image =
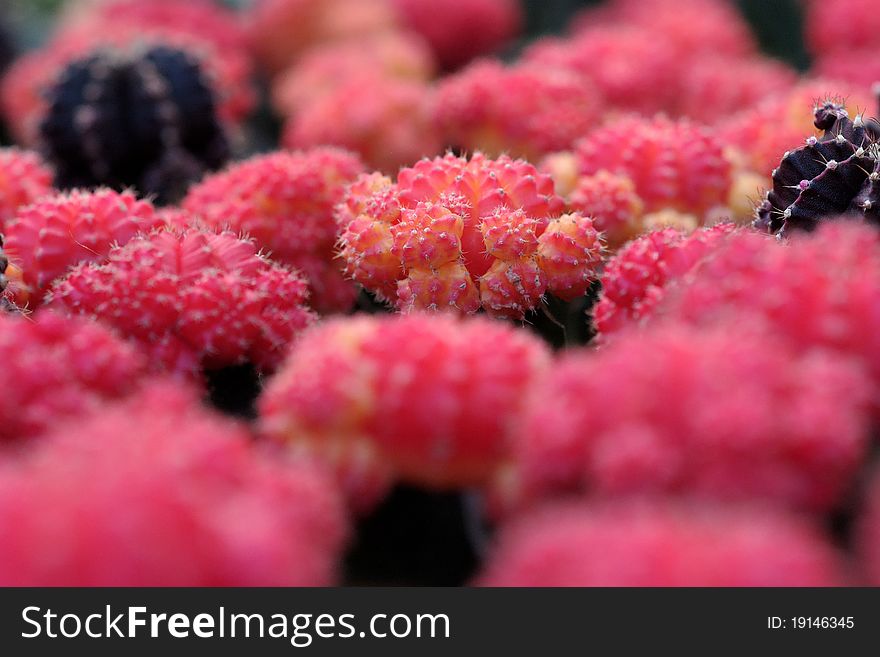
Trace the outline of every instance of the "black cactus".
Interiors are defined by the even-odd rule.
[[[773,171],[773,186],[757,209],[756,226],[778,235],[797,229],[812,230],[824,218],[843,216],[862,217],[880,226],[880,150],[877,143],[880,138],[880,122],[858,114],[852,120],[842,104],[830,101],[817,106],[815,110],[815,126],[825,133],[820,137],[810,137],[802,147],[785,153],[778,168]]]
[[[228,142],[216,114],[213,93],[203,76],[197,61],[189,53],[162,46],[135,53],[101,51],[69,65],[49,94],[50,107],[41,125],[43,149],[56,170],[56,185],[62,189],[103,185],[118,189],[133,187],[145,195],[151,195],[160,203],[174,202],[184,195],[187,186],[208,171],[220,168],[230,156]]]

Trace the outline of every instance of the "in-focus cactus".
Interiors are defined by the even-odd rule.
[[[43,147],[49,160],[56,167],[56,184],[61,188],[90,187],[105,185],[118,189],[134,186],[145,195],[153,195],[160,202],[172,202],[181,197],[189,183],[200,178],[205,172],[219,168],[229,157],[229,145],[216,115],[215,98],[195,58],[186,52],[158,45],[144,51],[103,50],[69,65],[50,92],[50,107],[40,126]]]
[[[482,308],[492,315],[519,318],[538,305],[547,290],[569,299],[583,293],[589,280],[595,277],[603,242],[590,220],[577,213],[561,219],[563,200],[553,193],[553,181],[526,162],[503,156],[494,161],[478,152],[470,159],[450,155],[420,162],[399,172],[397,184],[377,175],[362,178],[351,187],[347,199],[336,210],[342,232],[341,251],[349,276],[401,310],[428,309],[472,313]]]
[[[127,191],[120,193],[105,188],[91,192],[75,191],[45,196],[32,204],[20,209],[14,218],[8,222],[6,233],[8,255],[12,263],[22,271],[21,279],[9,287],[18,305],[34,307],[39,306],[49,286],[69,268],[83,262],[101,262],[113,247],[124,244],[141,232],[148,232],[163,225],[164,219],[156,213],[152,204]]]
[[[880,122],[857,113],[852,120],[842,103],[830,100],[817,106],[814,114],[816,128],[825,131],[822,137],[810,136],[802,147],[785,153],[779,165],[773,172],[773,186],[757,209],[755,226],[781,236],[792,229],[813,230],[823,219],[846,215],[864,217],[872,223],[880,223],[880,156],[875,142],[880,138]]]

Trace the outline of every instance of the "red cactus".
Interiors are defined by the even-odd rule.
[[[607,336],[627,326],[641,321],[650,315],[665,286],[680,278],[721,245],[734,228],[734,224],[724,223],[711,228],[701,229],[689,235],[673,228],[669,228],[649,233],[629,243],[607,262],[602,278],[602,295],[594,311],[594,320],[600,333]]]
[[[216,229],[230,229],[254,239],[258,246],[270,252],[273,258],[301,269],[309,277],[314,307],[320,312],[344,311],[350,309],[355,297],[355,289],[343,281],[340,268],[334,257],[337,227],[333,217],[333,207],[342,199],[346,185],[362,172],[363,164],[354,154],[335,148],[319,148],[310,151],[273,153],[254,157],[232,165],[224,171],[210,176],[191,188],[181,206],[207,225]]]
[[[523,57],[527,64],[547,69],[573,72],[589,82],[598,92],[600,99],[613,108],[650,114],[659,111],[667,110],[675,104],[680,63],[674,48],[664,40],[656,38],[653,32],[624,25],[612,25],[598,30],[591,30],[572,39],[546,38],[538,41],[527,49]]]
[[[247,28],[253,51],[264,68],[273,75],[281,72],[311,48],[327,43],[344,41],[355,38],[385,33],[397,25],[398,19],[389,0],[257,0],[246,13]]]
[[[0,313],[0,348],[3,354],[3,368],[9,384],[0,398],[0,443],[39,436],[51,427],[98,409],[109,400],[121,398],[132,392],[147,370],[146,359],[102,326],[80,318],[65,318],[52,312],[42,312],[35,321]]]
[[[569,148],[573,142],[594,127],[601,108],[595,89],[579,76],[567,71],[527,65],[505,66],[499,62],[485,59],[441,81],[434,102],[435,121],[448,145],[472,152],[478,150],[494,156],[506,153],[528,159],[538,158],[551,152]]]
[[[396,185],[386,178],[365,178],[351,188],[347,201],[337,208],[337,218],[342,228],[341,250],[349,274],[366,287],[405,310],[420,308],[474,312],[481,306],[491,314],[520,318],[539,303],[547,288],[569,295],[595,276],[602,244],[589,220],[574,214],[555,226],[552,237],[545,238],[543,257],[539,257],[538,243],[552,221],[563,209],[562,200],[554,194],[552,181],[528,163],[503,156],[494,161],[477,152],[471,159],[448,156],[418,162],[414,167],[401,170]],[[575,263],[572,253],[580,254]]]
[[[768,510],[726,509],[688,504],[646,504],[640,505],[612,504],[591,507],[575,506],[550,507],[516,521],[503,532],[499,543],[477,583],[486,586],[837,586],[845,584],[843,559],[818,529],[798,518]]]
[[[636,193],[635,186],[629,177],[601,170],[593,175],[578,177],[569,199],[570,206],[592,219],[597,229],[602,231],[609,245],[616,248],[633,238],[642,232],[642,217],[644,205]]]
[[[359,154],[370,167],[391,173],[426,156],[433,156],[441,151],[441,141],[431,121],[429,87],[423,82],[397,79],[369,73],[339,83],[333,90],[314,100],[288,121],[282,136],[283,145],[291,149],[315,147],[328,144],[346,148]]]
[[[11,467],[0,470],[0,521],[4,527],[16,527],[0,544],[0,583],[5,586],[176,586],[329,585],[335,581],[338,560],[347,535],[347,525],[337,492],[317,468],[278,462],[255,449],[245,428],[208,413],[186,389],[166,384],[153,386],[143,393],[73,426],[66,426],[47,438],[45,446]]]
[[[576,352],[565,356],[536,388],[518,429],[513,471],[501,482],[500,499],[515,506],[576,491],[601,497],[681,494],[722,501],[754,501],[816,511],[832,509],[851,485],[869,445],[868,408],[873,389],[862,367],[831,352],[814,351],[798,358],[784,343],[760,332],[732,331],[723,326],[713,331],[674,325],[624,334],[598,352]]]
[[[438,61],[444,68],[451,69],[463,65],[477,56],[489,54],[498,50],[518,34],[524,21],[522,8],[517,0],[391,0],[400,16],[402,24],[424,37],[433,49]]]
[[[292,350],[286,365],[270,383],[259,403],[262,432],[271,437],[299,445],[300,449],[317,453],[334,464],[356,505],[369,506],[389,482],[398,478],[426,486],[445,488],[484,484],[503,458],[523,396],[534,377],[549,364],[546,347],[526,333],[498,323],[441,316],[413,315],[329,321],[304,335]]]
[[[880,382],[880,333],[877,300],[880,296],[880,243],[875,228],[852,221],[823,222],[814,233],[795,236],[783,245],[755,233],[742,233],[729,239],[658,303],[655,314],[660,319],[669,317],[703,326],[758,326],[781,338],[790,348],[804,352],[824,348],[858,360],[871,371],[875,382]]]
[[[6,227],[6,250],[11,261],[22,270],[22,282],[12,288],[15,298],[21,304],[39,305],[52,282],[78,263],[102,262],[113,246],[125,244],[138,234],[162,226],[164,222],[150,202],[138,199],[130,192],[119,193],[108,189],[100,189],[94,192],[75,191],[43,197],[32,205],[20,209]]]
[[[123,247],[113,248],[105,265],[78,265],[52,287],[48,306],[73,314],[94,315],[140,345],[157,368],[190,377],[203,368],[223,367],[248,361],[269,372],[278,364],[290,340],[314,319],[306,304],[307,285],[298,273],[260,257],[254,244],[229,233],[185,232],[159,232],[135,238]]]
[[[630,115],[613,122],[577,142],[575,149],[580,175],[592,175],[603,169],[618,174],[625,175],[631,179],[648,212],[669,208],[701,216],[714,206],[725,205],[731,187],[732,165],[725,156],[723,142],[706,128],[685,120],[673,121],[660,116],[650,119]]]
[[[745,19],[728,0],[613,0],[597,10],[586,10],[572,20],[572,31],[578,34],[602,28],[609,24],[624,24],[650,30],[653,38],[669,43],[681,58],[687,58],[688,67],[705,54],[717,54],[733,59],[740,58],[757,50],[756,42]]]
[[[372,76],[420,82],[428,82],[433,75],[435,66],[432,53],[425,42],[416,35],[402,32],[386,32],[314,47],[304,54],[302,59],[274,79],[272,83],[272,98],[275,109],[283,116],[288,116],[304,109],[310,104],[344,84],[356,79]]]

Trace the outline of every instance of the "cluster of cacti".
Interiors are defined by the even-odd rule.
[[[0,110],[16,148],[0,148],[0,355],[5,381],[0,401],[0,585],[246,586],[414,583],[502,586],[731,586],[880,584],[880,466],[874,442],[880,422],[880,124],[873,116],[880,32],[870,0],[816,0],[805,7],[809,73],[764,55],[744,18],[730,0],[606,0],[573,16],[565,35],[512,42],[545,7],[511,0],[258,0],[223,4],[212,0],[93,0],[71,4],[43,45],[18,57],[0,82]]]
[[[114,245],[124,244],[137,235],[165,225],[162,217],[157,214],[152,204],[138,198],[130,192],[119,193],[106,189],[99,189],[94,192],[47,193],[32,204],[22,207],[8,223],[6,229],[7,253],[21,274],[12,291],[19,305],[34,307],[39,305],[52,282],[73,266],[82,262],[101,262]]]
[[[196,229],[168,230],[143,234],[110,250],[103,263],[82,263],[71,268],[49,289],[47,308],[85,317],[100,317],[122,335],[140,344],[157,371],[170,372],[184,377],[197,375],[204,369],[214,369],[248,362],[267,372],[277,367],[290,340],[315,319],[307,305],[308,285],[299,272],[261,257],[254,243],[229,232],[212,233]]]
[[[349,530],[338,494],[322,472],[291,463],[279,463],[269,454],[250,448],[245,428],[216,417],[200,407],[195,396],[175,385],[154,385],[69,429],[45,437],[45,448],[0,473],[0,521],[3,527],[13,527],[0,546],[0,580],[9,585],[111,585],[123,581],[131,585],[272,585],[309,586],[328,585],[336,579],[338,557]],[[244,530],[243,522],[253,531],[244,536],[230,527]]]

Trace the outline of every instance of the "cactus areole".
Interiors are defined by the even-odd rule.
[[[851,119],[843,105],[832,99],[816,106],[814,114],[816,127],[825,132],[821,137],[810,136],[803,147],[785,153],[779,165],[773,172],[773,186],[756,210],[755,226],[781,236],[791,230],[813,230],[824,218],[843,216],[861,217],[874,224],[880,224],[880,148],[877,143],[880,138],[880,122],[858,113]]]

